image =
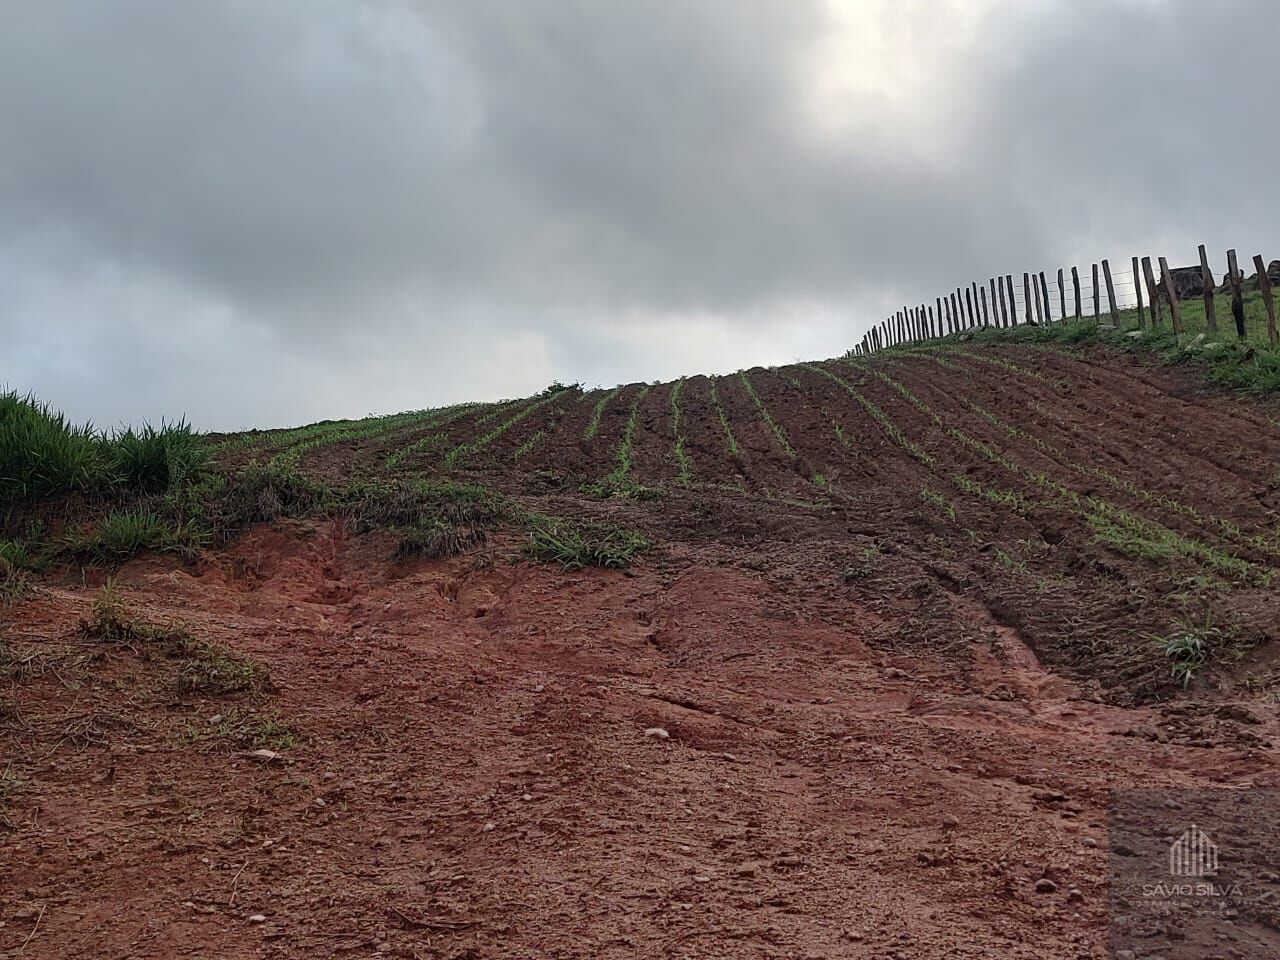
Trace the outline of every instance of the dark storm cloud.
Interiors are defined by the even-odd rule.
[[[554,377],[607,382],[839,351],[901,300],[918,301],[971,278],[1087,257],[1266,242],[1275,192],[1267,167],[1278,139],[1263,117],[1277,30],[1264,2],[1053,3],[871,2],[844,5],[788,0],[682,3],[490,0],[465,3],[136,2],[8,4],[0,45],[0,330],[9,345],[0,377],[102,421],[185,408],[204,424],[266,423],[526,392]]]

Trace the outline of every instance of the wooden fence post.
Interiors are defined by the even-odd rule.
[[[1218,330],[1215,302],[1215,280],[1209,264],[1205,245],[1201,244],[1198,248],[1202,275],[1203,292],[1207,329],[1210,334],[1217,336]]]
[[[1255,255],[1253,259],[1257,273],[1260,292],[1267,312],[1268,322],[1268,339],[1270,347],[1274,350],[1280,345],[1280,337],[1278,339],[1276,310],[1271,281],[1267,272],[1266,263],[1261,255]]]
[[[1237,264],[1235,249],[1230,249],[1227,254],[1230,277],[1232,301],[1232,312],[1236,327],[1238,337],[1242,339],[1246,336],[1245,318],[1240,273]]]
[[[1036,276],[1032,275],[1033,300],[1034,302],[1036,322],[1041,325],[1045,324],[1040,288]]]
[[[969,288],[964,288],[963,292],[966,305],[968,318],[970,327],[976,327],[973,299]]]
[[[1030,282],[1030,273],[1024,272],[1023,290],[1024,292],[1024,305],[1025,323],[1029,324],[1033,324],[1032,312],[1033,306],[1031,297]]]
[[[1138,328],[1142,329],[1144,325],[1144,302],[1142,292],[1143,286],[1139,271],[1139,261],[1137,257],[1133,257],[1131,266],[1132,276],[1137,302]]]
[[[1059,268],[1057,272],[1057,283],[1059,291],[1060,307],[1059,321],[1066,321],[1065,285],[1064,272],[1063,268]]]
[[[1095,262],[1092,266],[1092,285],[1093,311],[1095,326],[1099,324],[1100,320],[1100,298],[1099,275],[1099,265]]]
[[[979,302],[979,285],[975,282],[971,280],[972,298],[973,297],[975,325],[984,326],[982,320]]]
[[[999,319],[996,296],[996,283],[995,278],[989,278],[990,294],[990,303],[991,325],[998,328],[1000,326]]]
[[[1110,316],[1112,325],[1118,328],[1119,324],[1119,319],[1114,286],[1108,260],[1104,259],[1101,262],[1108,299]]]
[[[1015,290],[1013,280],[1013,275],[1006,275],[1006,290],[1008,299],[1009,315],[1009,326],[1014,327],[1018,324]]]
[[[1042,270],[1039,274],[1039,282],[1042,295],[1046,324],[1052,320],[1049,296],[1045,274]]]
[[[1008,326],[1007,319],[1007,306],[1005,300],[1005,286],[1004,277],[1002,274],[997,281],[997,289],[999,294],[997,316],[999,325],[1002,329]]]
[[[1082,317],[1080,282],[1078,268],[1074,266],[1071,269],[1072,277],[1074,304],[1074,317],[1077,322],[1081,321]]]
[[[1181,335],[1184,331],[1181,319],[1180,306],[1170,269],[1164,256],[1158,259],[1164,291],[1169,300],[1172,325],[1175,334]]]
[[[1154,278],[1150,257],[1142,257],[1142,269],[1149,296],[1153,329],[1161,325],[1162,321],[1161,316],[1159,291]]]
[[[986,286],[979,287],[979,292],[981,303],[982,325],[985,328],[990,326],[990,322],[987,301]]]
[[[938,328],[940,335],[945,336],[948,332],[945,325],[945,318],[942,304],[942,300],[939,296],[936,300],[936,311],[935,315],[938,323]]]
[[[952,306],[952,310],[956,320],[957,331],[964,330],[964,322],[961,303],[955,292],[950,294]]]

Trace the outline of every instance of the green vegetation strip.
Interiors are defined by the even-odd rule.
[[[1260,568],[1228,551],[1217,549],[1168,528],[1157,522],[1139,517],[1096,496],[1080,494],[1044,474],[1032,473],[983,442],[956,428],[947,428],[941,417],[905,387],[883,374],[874,372],[921,410],[950,438],[974,451],[1012,475],[1029,482],[1052,495],[1053,501],[1079,515],[1099,540],[1130,556],[1154,560],[1188,559],[1223,576],[1254,582],[1268,583],[1275,571]]]
[[[418,440],[389,454],[384,461],[384,468],[388,470],[394,469],[407,458],[431,450],[444,444],[447,440],[447,435],[442,429],[474,410],[474,406],[464,405],[450,410],[448,414],[430,422],[431,432]]]
[[[129,492],[160,492],[201,472],[208,462],[209,450],[202,437],[183,421],[108,433],[95,430],[92,425],[76,426],[61,414],[32,396],[0,391],[0,513],[42,498],[76,493],[107,495]]]
[[[646,385],[641,388],[632,402],[623,437],[619,444],[617,454],[617,466],[607,479],[615,486],[625,486],[629,480],[633,464],[632,457],[635,431],[637,426],[639,406],[650,390],[650,386]]]
[[[762,418],[769,426],[783,451],[792,459],[796,458],[796,453],[782,429],[773,418],[753,387],[746,371],[742,371],[739,375],[742,385],[752,400]]]
[[[603,395],[594,405],[588,425],[584,433],[584,439],[591,440],[596,436],[599,430],[603,413],[609,402],[617,396],[624,387],[618,386]]]
[[[401,429],[432,424],[455,413],[460,414],[475,409],[475,404],[464,404],[458,406],[371,418],[355,421],[318,425],[313,432],[289,445],[272,457],[270,464],[280,469],[291,469],[299,464],[303,455],[310,451],[346,441],[370,439]]]
[[[1098,480],[1152,506],[1164,509],[1186,519],[1235,543],[1280,558],[1280,531],[1273,532],[1272,537],[1245,534],[1236,524],[1212,514],[1205,513],[1172,497],[1141,487],[1129,479],[1120,477],[1100,467],[1085,463],[1049,442],[1002,419],[968,398],[955,396],[958,403],[1010,436],[1033,446],[1046,456],[1077,474]],[[1074,434],[1076,430],[1063,422],[1051,411],[1036,402],[1030,405],[1046,419]]]
[[[518,424],[540,409],[559,399],[571,388],[557,385],[539,397],[523,402],[523,406],[518,406],[517,412],[477,439],[458,445],[446,455],[444,462],[447,467],[453,467],[462,460],[487,446]]]
[[[677,463],[677,481],[686,487],[691,482],[692,474],[692,461],[686,449],[686,438],[683,432],[682,423],[682,411],[680,402],[685,380],[681,379],[673,385],[670,396],[672,429],[674,440],[674,453]]]
[[[729,419],[720,401],[718,390],[718,378],[712,377],[709,381],[708,397],[717,415],[730,454],[736,457],[740,455],[740,448],[732,430]]]

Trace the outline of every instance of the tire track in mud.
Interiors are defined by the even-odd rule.
[[[1163,619],[1160,596],[1174,589],[1158,571],[1142,576],[1140,567],[1133,571],[1145,588],[1141,598],[1134,596],[1124,561],[1108,561],[1109,550],[1088,534],[1096,522],[1135,524],[1127,513],[1107,504],[1081,498],[1046,477],[1039,483],[987,446],[953,426],[917,397],[913,403],[891,389],[887,402],[881,390],[863,398],[850,391],[860,403],[887,403],[879,409],[882,428],[913,450],[913,455],[939,474],[938,461],[957,466],[951,484],[965,490],[965,478],[977,474],[985,481],[967,492],[972,496],[986,496],[1029,521],[1041,541],[1051,548],[1041,560],[1062,575],[1062,589],[1042,579],[1033,590],[1008,588],[1009,575],[970,584],[999,622],[1016,627],[1034,651],[1056,667],[1072,672],[1089,659],[1095,662],[1087,672],[1097,674],[1100,663],[1114,664],[1115,674],[1106,678],[1106,685],[1141,691],[1159,683],[1158,665],[1148,662],[1134,664],[1128,654],[1132,616],[1153,620]],[[1198,569],[1210,561],[1221,576],[1257,571],[1235,558],[1221,556],[1191,542],[1168,561]],[[1153,526],[1138,525],[1138,532],[1153,535]],[[1086,536],[1066,532],[1083,525]],[[1089,584],[1083,603],[1079,586]],[[1056,496],[1045,501],[1046,491]]]

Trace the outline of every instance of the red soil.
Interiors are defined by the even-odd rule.
[[[1249,540],[1273,534],[1280,435],[1263,408],[1203,395],[1173,373],[1027,350],[995,350],[1024,373],[959,356],[878,365],[951,426],[997,449],[1026,473],[1010,473],[943,430],[886,382],[848,364],[828,367],[885,412],[934,465],[909,456],[845,389],[806,368],[751,372],[753,385],[797,452],[787,457],[735,377],[721,380],[719,393],[743,452],[731,456],[702,377],[684,385],[685,425],[696,484],[675,487],[669,385],[651,389],[640,409],[634,480],[664,488],[661,500],[584,500],[574,484],[609,473],[636,387],[613,399],[595,441],[582,439],[595,398],[549,406],[465,462],[459,471],[550,512],[644,528],[658,548],[631,571],[571,573],[508,559],[517,546],[499,534],[478,555],[406,566],[392,564],[389,534],[356,537],[339,522],[293,522],[257,529],[194,565],[142,558],[119,572],[126,599],[148,621],[175,621],[268,667],[276,692],[258,701],[178,696],[167,661],[74,635],[97,587],[65,578],[3,613],[11,660],[0,712],[0,773],[23,782],[0,802],[0,957],[160,957],[1101,957],[1106,955],[1107,792],[1122,786],[1277,787],[1273,590],[1210,578],[1190,561],[1137,559],[1097,540],[1078,514],[1050,500],[1027,478],[1037,473],[1268,568],[1276,558]],[[1170,688],[1166,664],[1145,639],[1200,603],[1235,630],[1243,658],[1211,665],[1186,695]],[[213,732],[213,715],[276,713],[297,738],[270,761]],[[413,431],[311,451],[303,464],[323,475],[345,477],[426,433]],[[1225,941],[1182,948],[1276,956],[1277,929],[1242,918]],[[1027,498],[1022,512],[949,486],[956,475]],[[1017,424],[1057,452],[1014,439],[961,401]],[[1071,467],[1095,464],[1132,485],[1114,485]],[[470,415],[447,428],[451,443],[469,440]],[[922,487],[947,495],[954,518],[922,497]],[[538,429],[546,433],[515,466],[509,458]],[[412,467],[437,470],[448,443]],[[1194,517],[1135,489],[1195,506]]]

